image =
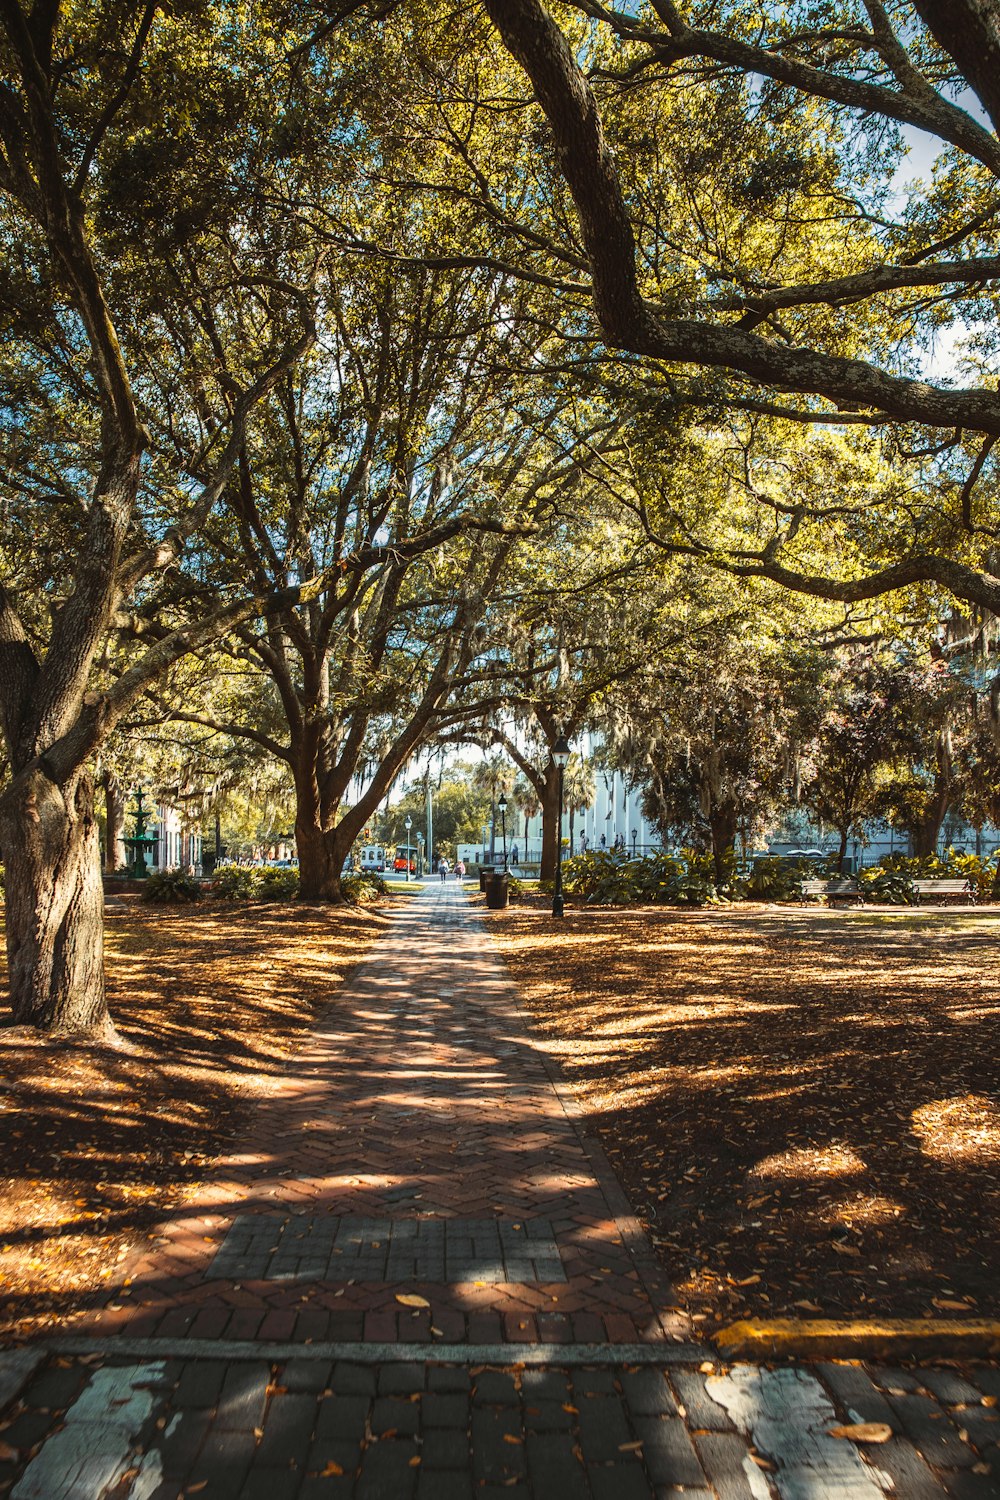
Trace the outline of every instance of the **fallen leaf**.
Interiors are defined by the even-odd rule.
[[[344,1470],[340,1464],[333,1460],[329,1460],[322,1471],[320,1471],[320,1477],[343,1476]]]
[[[892,1429],[888,1424],[879,1422],[863,1422],[836,1426],[828,1430],[829,1435],[836,1438],[843,1438],[857,1443],[868,1444],[880,1444],[889,1441],[893,1434]]]
[[[413,1455],[408,1462],[408,1467],[418,1467],[421,1463],[421,1459],[420,1455]]]
[[[504,1442],[513,1445],[522,1445],[523,1439],[515,1434],[505,1433],[503,1437]]]
[[[0,1441],[0,1461],[15,1462],[19,1457],[19,1451],[6,1442]]]
[[[396,1301],[405,1306],[415,1308],[430,1308],[430,1303],[425,1299],[415,1294],[396,1294]]]
[[[640,1440],[623,1443],[618,1445],[618,1451],[623,1452],[637,1452],[642,1450],[644,1443]]]

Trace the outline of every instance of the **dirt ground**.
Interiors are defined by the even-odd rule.
[[[304,1029],[310,1025],[389,921],[387,911],[301,907],[289,904],[237,908],[215,902],[203,907],[155,908],[131,900],[106,916],[110,1010],[125,1044],[121,1051],[46,1043],[24,1028],[0,1026],[0,1337],[21,1337],[70,1318],[100,1294],[131,1246],[204,1175],[205,1168],[235,1135],[254,1101],[266,1092]]]
[[[568,907],[562,926],[543,901],[485,915],[534,1017],[539,1037],[557,1059],[649,1229],[682,1304],[709,1331],[740,1316],[1000,1316],[1000,986],[997,969],[1000,915],[994,911],[824,911],[771,907],[700,911]]]

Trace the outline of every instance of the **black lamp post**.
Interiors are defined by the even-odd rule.
[[[498,801],[498,808],[501,813],[502,829],[503,865],[505,873],[508,865],[507,856],[507,850],[505,817],[508,804],[505,793],[502,792]]]
[[[633,861],[636,856],[636,845],[638,833],[636,829],[631,830],[632,852]]]
[[[555,883],[552,910],[552,916],[562,918],[564,914],[564,903],[562,887],[562,831],[564,788],[564,774],[570,753],[569,745],[565,737],[561,734],[552,749],[552,758],[559,771],[558,783],[557,853]]]
[[[410,831],[412,827],[412,819],[408,814],[404,821],[404,826],[406,830],[406,882],[409,883],[410,879]]]

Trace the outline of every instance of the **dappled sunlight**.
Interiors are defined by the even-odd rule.
[[[822,1216],[826,1222],[832,1225],[841,1224],[859,1228],[890,1223],[906,1212],[905,1204],[897,1199],[876,1194],[870,1195],[860,1194],[855,1197],[829,1206]]]
[[[272,1092],[292,1050],[386,924],[384,915],[350,909],[267,907],[157,909],[130,902],[125,910],[108,913],[106,940],[110,1009],[129,1050],[54,1044],[25,1028],[0,1027],[0,1280],[8,1313],[32,1311],[38,1319],[60,1291],[96,1292],[148,1227],[202,1182],[206,1168],[237,1130],[252,1103]]]
[[[793,1149],[766,1157],[751,1167],[747,1175],[751,1177],[807,1178],[851,1175],[865,1170],[865,1164],[855,1151],[845,1145],[832,1143],[822,1146]]]
[[[600,1137],[687,1308],[717,1322],[745,1315],[794,1315],[801,1306],[842,1317],[878,1307],[893,1316],[922,1316],[949,1287],[1000,1313],[994,1229],[1000,1212],[1000,996],[995,975],[1000,919],[995,913],[865,912],[759,906],[756,910],[568,909],[565,929],[555,929],[548,912],[524,907],[487,918],[533,1014],[541,1042],[553,1047],[585,1118],[585,1128]]]
[[[945,1161],[956,1159],[1000,1163],[1000,1106],[988,1098],[970,1094],[960,1098],[938,1099],[922,1106],[913,1112],[913,1129],[926,1155]]]

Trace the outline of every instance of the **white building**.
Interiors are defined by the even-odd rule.
[[[158,870],[179,869],[185,870],[192,869],[195,874],[201,874],[202,840],[200,829],[187,825],[181,811],[175,806],[160,802],[157,808],[155,830],[157,837],[156,847],[150,850],[149,863]]]

